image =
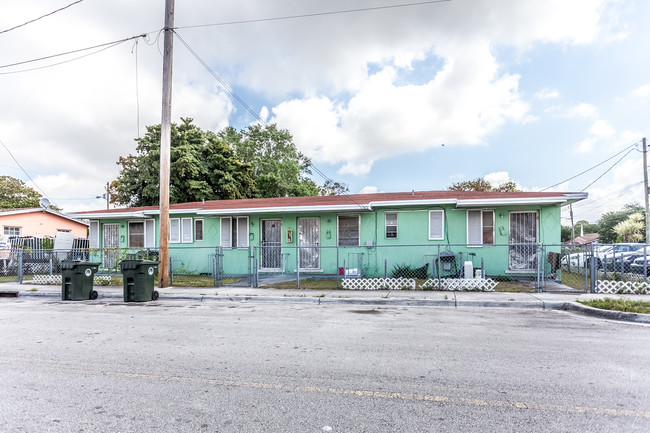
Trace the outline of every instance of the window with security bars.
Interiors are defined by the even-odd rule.
[[[338,215],[338,246],[360,246],[360,220],[359,215]]]
[[[385,213],[385,238],[398,238],[398,213]]]
[[[4,235],[8,237],[19,237],[21,234],[21,227],[8,226],[4,226]]]

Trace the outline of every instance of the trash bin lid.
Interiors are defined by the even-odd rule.
[[[134,270],[144,261],[142,260],[138,260],[132,259],[134,260],[124,260],[120,262],[120,266],[122,271],[127,270]]]
[[[99,267],[101,263],[95,262],[89,262],[78,260],[63,260],[61,263],[61,269],[69,270],[74,269],[79,266]]]

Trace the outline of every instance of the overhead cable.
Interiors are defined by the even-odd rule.
[[[56,204],[53,200],[49,198],[43,189],[39,187],[23,167],[14,156],[7,146],[0,139],[0,143],[5,149],[9,154],[14,161],[23,172],[29,179],[35,187],[39,189],[43,194],[51,202],[56,206]]]
[[[330,15],[334,15],[372,11],[420,6],[438,3],[450,2],[453,0],[432,0],[427,1],[370,7],[332,11],[310,13],[285,16],[263,18],[244,20],[232,21],[198,25],[194,25],[175,27],[175,29],[182,29],[206,27],[223,26],[252,23],[296,19]]]
[[[78,0],[68,5],[41,16],[37,18],[31,20],[19,25],[13,27],[2,31],[0,31],[0,34],[2,34],[16,29],[39,20],[43,18],[47,17],[70,7],[83,1],[84,0]]]
[[[553,185],[540,190],[542,192],[548,190],[578,177],[598,167],[603,164],[619,155],[632,147],[636,146],[639,142],[636,142],[610,157],[603,161],[582,172],[567,179],[557,183]]]
[[[4,65],[0,65],[0,69],[21,65],[63,56],[76,53],[90,50],[103,47],[111,46],[128,41],[139,38],[147,38],[147,33],[143,34],[105,43],[89,47],[79,49],[57,54],[51,55],[29,60]]]

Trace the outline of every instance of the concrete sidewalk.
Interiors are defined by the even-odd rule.
[[[171,287],[158,290],[160,297],[156,302],[173,301],[190,301],[199,302],[210,301],[233,302],[277,302],[323,304],[340,304],[378,306],[427,306],[460,308],[473,307],[542,309],[564,309],[616,320],[625,320],[643,323],[650,323],[650,315],[599,310],[578,303],[576,301],[605,298],[620,298],[650,302],[650,295],[615,295],[572,293],[526,293],[492,292],[385,290],[321,290],[223,287],[219,288],[197,288]],[[24,299],[31,297],[45,297],[53,299],[61,299],[61,287],[54,285],[36,285],[28,282],[23,284],[13,283],[0,283],[0,293],[17,296]],[[99,293],[98,300],[123,302],[123,288],[119,286],[95,286],[94,289]]]

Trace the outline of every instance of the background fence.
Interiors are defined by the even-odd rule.
[[[172,286],[218,287],[227,286],[336,289],[345,288],[371,288],[362,282],[369,280],[382,280],[383,287],[397,288],[446,289],[452,280],[489,279],[497,283],[498,291],[563,291],[594,292],[606,289],[613,293],[647,288],[650,259],[650,245],[613,244],[582,247],[575,245],[521,244],[473,246],[453,245],[423,245],[332,247],[309,246],[303,247],[256,246],[242,249],[216,247],[206,248],[184,247],[170,248],[170,269]],[[60,265],[63,260],[80,260],[100,263],[99,275],[120,277],[120,261],[127,259],[158,260],[158,251],[154,249],[92,249],[76,246],[68,250],[54,250],[24,243],[7,250],[0,250],[0,281],[33,281],[42,275],[60,275]]]

